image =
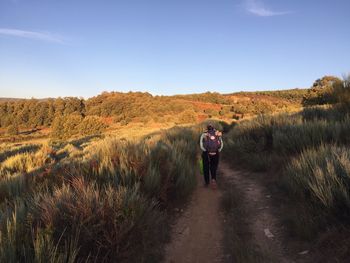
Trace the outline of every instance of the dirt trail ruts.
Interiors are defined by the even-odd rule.
[[[223,252],[222,248],[223,218],[220,208],[221,193],[220,189],[211,189],[211,187],[204,187],[202,178],[198,175],[198,183],[189,204],[174,226],[172,232],[172,241],[166,246],[165,262],[170,263],[184,263],[188,262],[195,263],[207,263],[222,262]]]
[[[243,205],[249,212],[249,218],[247,219],[253,238],[253,242],[266,254],[271,258],[271,261],[284,263],[289,262],[295,262],[293,259],[289,258],[287,249],[282,242],[283,238],[283,230],[278,221],[273,210],[271,196],[263,185],[248,172],[235,170],[231,169],[227,163],[221,162],[220,167],[221,173],[229,183],[233,184],[235,188],[239,189],[243,194]]]
[[[165,259],[166,263],[200,262],[201,263],[224,262],[225,260],[223,245],[224,217],[220,207],[222,192],[219,188],[215,190],[203,186],[202,178],[198,176],[198,185],[193,194],[191,201],[173,227],[172,234],[172,241],[166,246]],[[225,183],[231,184],[243,193],[242,204],[249,213],[249,218],[246,219],[253,237],[252,241],[257,246],[268,256],[271,262],[279,262],[283,263],[296,262],[288,256],[288,249],[283,243],[283,228],[280,226],[273,207],[271,197],[267,190],[251,173],[232,169],[226,162],[221,161],[219,167],[218,176],[218,180],[223,176]],[[301,260],[297,260],[297,262],[304,262]]]

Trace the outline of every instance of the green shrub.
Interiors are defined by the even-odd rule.
[[[57,139],[67,139],[73,136],[78,135],[85,135],[83,136],[92,135],[97,135],[102,133],[106,129],[107,125],[103,123],[99,117],[93,116],[88,116],[84,118],[80,115],[74,114],[66,116],[60,116],[55,118],[53,122],[52,127],[51,137]]]
[[[335,96],[338,102],[344,107],[348,113],[350,109],[350,75],[349,75],[344,78],[343,82],[337,83],[334,88],[334,90]]]
[[[57,116],[53,121],[51,127],[52,128],[51,135],[52,138],[62,139],[66,137],[64,130],[64,118],[61,116]]]
[[[342,83],[342,82],[339,78],[331,76],[326,76],[321,79],[316,80],[313,85],[308,91],[308,93],[304,96],[303,103],[306,106],[315,105],[332,104],[337,102],[337,99],[335,95],[335,87]]]
[[[76,133],[84,135],[92,135],[101,134],[107,127],[107,125],[101,121],[101,119],[97,117],[93,116],[88,116],[83,119],[83,121],[78,125],[77,130],[77,132]]]

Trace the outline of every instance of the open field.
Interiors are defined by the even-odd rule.
[[[186,95],[160,98],[144,94],[104,94],[83,102],[80,110],[70,111],[76,100],[71,98],[54,100],[47,103],[65,103],[61,113],[56,111],[49,122],[32,127],[13,122],[0,129],[0,262],[137,262],[158,262],[164,260],[171,262],[173,255],[194,258],[201,250],[200,245],[210,233],[189,225],[205,217],[206,212],[211,211],[211,222],[223,223],[213,225],[217,245],[211,254],[202,254],[204,259],[219,257],[218,261],[227,262],[234,259],[238,262],[316,262],[323,258],[329,259],[335,250],[337,262],[345,262],[349,257],[349,231],[350,207],[349,176],[350,172],[349,133],[349,88],[345,79],[342,85],[321,92],[311,89],[307,91],[265,92],[255,93]],[[202,120],[210,121],[220,130],[224,131],[224,162],[219,170],[225,185],[207,201],[209,189],[203,189],[198,177],[199,137],[206,125]],[[26,103],[43,106],[43,101],[5,101],[3,105],[13,119],[22,116]],[[116,114],[113,102],[120,102],[119,96],[126,100],[132,99],[137,107],[132,117],[124,116],[124,107]],[[174,223],[174,208],[187,206],[187,211]],[[185,224],[193,235],[174,237]],[[197,246],[182,246],[188,238],[199,241]],[[151,107],[145,116],[141,108],[158,100],[158,104]],[[164,244],[168,242],[167,252],[164,259]],[[272,195],[271,200],[259,200]],[[23,109],[8,111],[11,107]],[[266,237],[266,232],[276,238]],[[342,245],[335,245],[336,238]],[[237,167],[246,171],[236,171]],[[170,226],[175,223],[175,230]]]

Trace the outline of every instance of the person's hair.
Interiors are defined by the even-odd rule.
[[[207,126],[207,130],[213,130],[214,128],[212,124],[208,124]]]

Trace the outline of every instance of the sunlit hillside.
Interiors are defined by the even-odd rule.
[[[188,95],[166,96],[153,96],[149,93],[131,92],[127,93],[113,92],[106,92],[86,100],[73,97],[50,99],[15,99],[0,99],[0,129],[1,141],[5,142],[29,139],[38,139],[48,137],[63,139],[87,135],[116,132],[123,134],[126,127],[130,136],[136,136],[163,128],[168,128],[175,125],[194,124],[210,118],[230,122],[260,114],[284,112],[292,112],[300,109],[302,105],[302,100],[306,93],[306,89],[295,89],[282,91],[260,92],[244,92],[229,94],[209,93]]]
[[[349,238],[338,233],[343,229],[348,234],[349,204],[349,81],[327,76],[315,81],[310,89],[257,92],[244,92],[228,94],[210,93],[172,96],[153,96],[147,93],[132,93],[106,92],[89,99],[71,98],[16,100],[4,99],[0,102],[1,121],[0,170],[0,262],[72,262],[160,262],[164,255],[164,244],[171,239],[171,225],[174,221],[174,207],[183,207],[190,199],[197,186],[200,169],[198,163],[200,159],[199,137],[209,122],[224,133],[224,160],[243,169],[259,172],[259,181],[265,181],[281,200],[287,200],[287,205],[283,206],[286,231],[291,231],[298,242],[318,241],[315,250],[334,236],[338,236],[343,245],[336,249],[339,260],[347,259]],[[249,234],[235,233],[247,219],[236,219],[237,215],[244,214],[238,200],[243,199],[238,190],[225,193],[226,218],[233,224],[226,226],[225,242],[236,245],[226,248],[230,254],[243,262],[254,255],[264,258],[249,242]],[[322,255],[318,252],[309,253],[315,258],[329,255],[334,246],[328,244]],[[318,234],[327,229],[326,235]]]

